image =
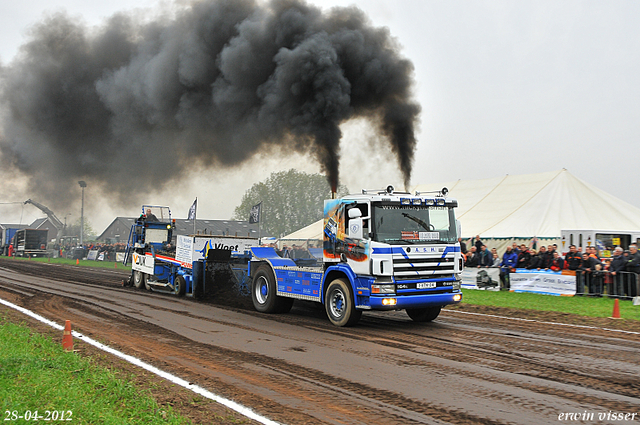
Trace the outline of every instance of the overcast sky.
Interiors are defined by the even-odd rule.
[[[640,121],[640,1],[491,1],[363,0],[350,2],[366,12],[375,26],[386,26],[403,47],[402,54],[415,64],[415,96],[422,109],[412,184],[495,177],[507,174],[525,174],[566,168],[577,177],[608,191],[625,201],[640,207],[640,180],[634,173],[638,169]],[[191,184],[142,201],[170,205],[177,217],[184,217],[194,197],[199,197],[199,218],[228,219],[248,187],[272,173],[294,167],[310,172],[320,172],[316,162],[297,156],[273,158],[261,157],[239,170],[194,177]],[[96,25],[116,12],[132,9],[129,1],[57,0],[27,0],[23,2],[3,2],[0,8],[0,61],[8,66],[28,36],[29,27],[42,19],[45,13],[62,10]],[[362,188],[402,182],[392,154],[378,151],[371,155],[360,124],[343,128],[341,179],[354,193]],[[116,215],[131,216],[138,210],[112,210],[103,205],[91,205],[91,182],[87,182],[85,213],[99,233]],[[19,212],[0,205],[0,222],[29,221],[43,215],[29,205]],[[30,196],[26,193],[3,193],[0,202],[21,201]],[[312,3],[325,8],[348,4],[343,1],[313,0]],[[79,216],[79,205],[56,213],[60,217],[70,213],[71,220]],[[156,8],[156,1],[138,0],[138,8]]]

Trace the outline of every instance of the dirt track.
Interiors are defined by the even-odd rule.
[[[627,330],[632,333],[513,320],[467,313],[484,311],[464,306],[456,310],[445,310],[433,324],[414,324],[403,312],[365,313],[359,325],[353,328],[337,328],[330,325],[322,310],[310,303],[297,303],[288,315],[265,315],[242,307],[246,300],[238,299],[207,303],[120,287],[121,280],[127,276],[120,271],[68,267],[2,259],[0,263],[0,297],[29,309],[59,323],[70,318],[76,330],[245,405],[275,421],[290,424],[402,424],[425,423],[484,424],[503,423],[526,424],[557,423],[559,413],[594,413],[594,420],[582,423],[597,423],[598,413],[616,412],[637,413],[634,423],[640,423],[640,327],[636,322],[601,319],[578,319],[582,324]],[[177,406],[197,421],[216,423],[209,409],[221,409],[213,403],[201,403],[194,406]],[[536,319],[543,321],[576,321],[575,316],[536,312]],[[185,399],[184,391],[173,388],[175,400]],[[492,310],[491,313],[508,314],[507,310]]]

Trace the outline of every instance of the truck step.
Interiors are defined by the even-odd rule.
[[[166,282],[148,281],[147,282],[148,285],[153,287],[156,289],[166,288],[169,289],[173,289],[173,288],[170,284]]]

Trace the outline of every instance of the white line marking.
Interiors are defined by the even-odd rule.
[[[241,414],[262,424],[269,425],[279,425],[279,423],[273,421],[256,413],[250,409],[235,402],[217,395],[203,388],[189,382],[183,379],[161,370],[132,356],[123,353],[96,341],[76,331],[72,331],[72,336],[78,338],[87,343],[127,361],[172,382],[207,398],[223,405]],[[58,324],[22,307],[18,306],[0,298],[0,303],[16,310],[58,330],[64,330],[64,326]]]
[[[596,327],[583,325],[569,324],[554,322],[549,322],[539,321],[534,319],[530,319],[510,317],[470,312],[446,309],[445,312],[453,312],[463,314],[475,315],[489,317],[511,320],[521,321],[532,322],[543,324],[563,326],[574,327],[607,331],[623,333],[636,335],[640,335],[640,332],[628,331],[615,329],[605,328]]]

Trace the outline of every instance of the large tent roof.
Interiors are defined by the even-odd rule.
[[[282,238],[284,240],[307,240],[311,239],[320,240],[323,238],[322,233],[323,219],[318,220],[318,221],[311,224],[288,235]]]
[[[565,169],[557,171],[522,175],[509,175],[493,178],[474,180],[460,180],[449,182],[417,185],[414,189],[421,192],[438,191],[444,187],[449,189],[449,196],[458,200],[457,216],[460,221],[464,238],[480,235],[484,238],[528,238],[535,237],[559,238],[562,230],[576,229],[615,230],[619,231],[640,230],[640,209],[606,192],[575,177]],[[281,239],[322,239],[322,220]]]
[[[617,198],[604,191],[577,178],[563,168],[558,171],[521,175],[507,175],[502,177],[477,180],[460,180],[447,183],[418,185],[414,190],[423,191],[432,191],[447,187],[450,196],[457,199],[459,204],[457,216],[461,223],[463,236],[468,237],[478,234],[488,238],[515,237],[559,237],[562,229],[635,230],[640,229],[640,209]]]

